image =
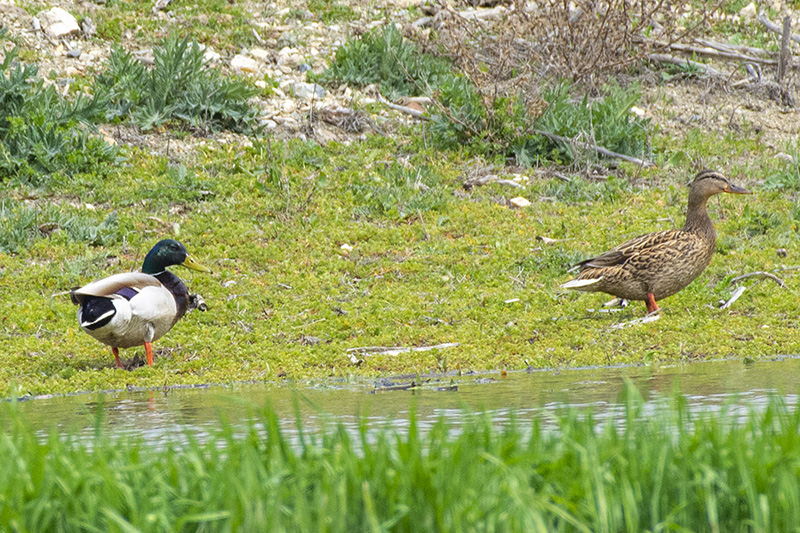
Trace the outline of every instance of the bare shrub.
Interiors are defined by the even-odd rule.
[[[605,80],[607,76],[624,70],[654,51],[652,41],[643,37],[648,34],[663,43],[677,42],[702,29],[711,14],[718,8],[718,4],[696,7],[688,0],[541,0],[526,3],[518,0],[513,5],[481,16],[443,6],[436,14],[432,31],[427,34],[427,50],[449,56],[481,88],[501,93],[534,82],[536,87],[546,80],[566,79],[595,86]]]

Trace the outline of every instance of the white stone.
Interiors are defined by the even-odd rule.
[[[210,47],[207,47],[204,51],[204,59],[208,62],[216,62],[221,59],[221,55]]]
[[[304,83],[293,83],[292,90],[295,97],[308,100],[313,98],[320,99],[324,98],[326,94],[325,89],[316,84]]]
[[[236,55],[231,61],[231,68],[245,72],[253,73],[258,72],[259,62],[251,58],[241,55]]]
[[[255,83],[256,86],[262,89],[266,89],[267,87],[267,83],[263,80],[257,80]]]
[[[304,60],[303,55],[295,48],[284,47],[278,52],[277,63],[280,69],[285,72],[284,68],[288,68],[290,72],[298,67]]]
[[[407,9],[413,6],[418,6],[424,3],[420,0],[395,0],[391,3],[402,9]]]
[[[510,205],[513,207],[520,208],[527,207],[531,205],[530,201],[523,197],[516,197],[509,200]]]
[[[752,2],[740,10],[739,15],[741,17],[748,20],[755,20],[757,17],[757,8],[754,2]]]
[[[255,58],[263,61],[267,59],[270,54],[267,50],[260,48],[254,48],[250,51],[250,55]]]
[[[281,113],[284,114],[289,114],[295,111],[296,109],[296,105],[293,100],[285,100],[281,105]]]
[[[60,38],[72,34],[79,34],[81,30],[75,17],[65,10],[58,7],[54,7],[49,10],[38,12],[37,17],[45,33],[52,38]]]

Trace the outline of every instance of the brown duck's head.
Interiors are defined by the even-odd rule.
[[[744,194],[752,194],[752,192],[744,188],[731,183],[728,180],[722,173],[711,170],[704,170],[699,172],[690,185],[690,190],[692,195],[697,194],[706,198],[719,193]]]

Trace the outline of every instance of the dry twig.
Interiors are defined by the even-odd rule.
[[[722,310],[728,308],[743,294],[747,287],[743,286],[739,286],[734,292],[730,299],[724,303],[721,307]]]
[[[421,120],[427,121],[431,119],[425,114],[425,112],[410,108],[410,107],[398,105],[391,102],[378,93],[378,97],[379,101],[391,109],[405,113],[410,115]]]
[[[422,352],[437,349],[446,349],[460,346],[460,343],[444,343],[439,345],[416,347],[383,347],[379,346],[350,348],[346,350],[348,356],[353,364],[358,364],[362,361],[358,359],[357,354],[363,355],[365,357],[377,354],[394,356],[402,353],[413,352]]]
[[[684,66],[690,65],[710,75],[721,77],[727,77],[729,76],[707,65],[683,58],[679,58],[668,54],[653,53],[648,56],[648,59],[653,62],[660,63],[669,63]]]
[[[785,287],[784,281],[779,278],[773,274],[763,271],[757,271],[738,276],[734,278],[729,283],[734,284],[740,281],[751,277],[758,276],[773,280],[775,282],[782,288],[786,288]]]
[[[791,32],[791,17],[786,16],[783,21],[783,28],[781,42],[781,48],[779,56],[778,66],[776,76],[776,80],[778,84],[782,84],[787,70],[791,65],[791,52],[789,47],[789,43]]]
[[[766,15],[762,12],[760,12],[757,18],[768,30],[783,36],[783,28],[777,24],[768,19]],[[800,35],[794,34],[790,34],[789,38],[795,42],[800,43]]]
[[[644,39],[643,42],[646,42],[659,49],[665,49],[684,53],[692,55],[699,55],[718,59],[773,65],[778,65],[777,59],[768,59],[761,57],[757,57],[730,50],[723,50],[707,47],[700,47],[679,43],[669,43],[661,41]]]
[[[571,139],[538,129],[533,129],[532,132],[536,134],[544,136],[553,141],[569,144],[572,143],[576,144],[584,148],[590,149],[600,154],[613,158],[619,159],[633,163],[643,167],[648,167],[653,165],[651,162],[630,156],[614,152],[606,148],[590,143]]]

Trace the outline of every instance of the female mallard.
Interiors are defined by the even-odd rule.
[[[751,194],[748,190],[730,183],[721,173],[704,169],[695,177],[690,187],[686,222],[682,228],[641,235],[624,243],[605,253],[577,264],[573,269],[579,270],[577,277],[561,285],[565,288],[589,292],[604,292],[628,300],[644,300],[649,314],[659,309],[656,301],[677,293],[694,280],[710,264],[716,241],[716,233],[706,208],[707,200],[718,193]]]
[[[88,334],[105,344],[110,346],[119,368],[123,368],[118,349],[144,345],[149,367],[153,364],[152,343],[167,333],[186,312],[189,305],[188,289],[178,277],[165,269],[172,265],[182,265],[194,270],[210,272],[208,268],[192,260],[189,256],[183,244],[175,240],[167,239],[158,242],[145,257],[141,273],[136,272],[117,274],[91,283],[71,291],[71,299],[79,308],[77,314],[80,325]]]

